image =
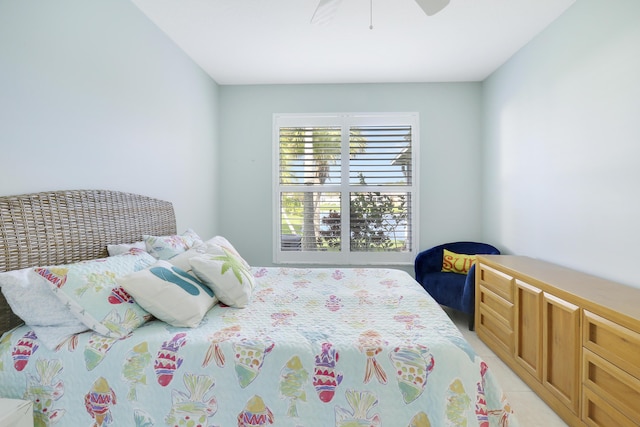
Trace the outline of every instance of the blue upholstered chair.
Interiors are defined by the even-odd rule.
[[[471,268],[467,275],[442,271],[444,249],[460,254],[474,255],[479,254],[500,254],[499,250],[489,244],[474,242],[455,242],[439,245],[419,253],[415,260],[414,266],[416,279],[431,296],[441,305],[469,314],[469,330],[473,330],[474,326],[475,292],[475,263]]]

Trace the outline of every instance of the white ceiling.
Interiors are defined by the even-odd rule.
[[[132,0],[140,9],[219,84],[379,83],[402,82],[439,82],[482,81],[568,8],[576,0],[454,0],[442,11],[431,17],[425,15],[414,0],[343,0],[332,20],[322,25],[310,23],[319,0]],[[369,28],[372,15],[373,29]]]

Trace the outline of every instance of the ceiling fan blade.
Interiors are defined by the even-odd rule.
[[[449,4],[450,0],[415,0],[418,5],[422,8],[426,15],[430,16],[434,15],[439,12],[443,9]]]
[[[325,24],[332,20],[335,15],[340,4],[343,0],[320,0],[320,1],[311,19],[311,23],[321,25]]]

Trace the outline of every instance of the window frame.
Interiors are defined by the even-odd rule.
[[[273,264],[321,264],[352,265],[408,265],[412,264],[418,252],[419,242],[419,175],[420,141],[419,114],[415,112],[392,112],[388,113],[320,113],[316,114],[294,113],[273,113],[273,137],[272,141],[273,151],[272,197],[273,211]],[[411,125],[411,184],[403,185],[354,185],[349,182],[349,167],[342,167],[341,184],[313,185],[313,192],[341,192],[341,216],[350,215],[350,193],[378,191],[390,193],[398,192],[411,194],[410,225],[409,237],[412,250],[399,252],[364,252],[350,251],[350,227],[342,227],[342,248],[338,251],[312,251],[282,250],[281,243],[282,224],[281,213],[281,192],[301,192],[301,186],[289,186],[280,184],[280,127],[340,126],[342,130],[341,159],[341,163],[349,164],[349,127],[369,125],[382,126]]]

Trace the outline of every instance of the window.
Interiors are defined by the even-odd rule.
[[[412,263],[417,252],[418,182],[417,168],[418,148],[418,113],[389,113],[385,114],[366,114],[274,115],[274,263],[393,264]]]

